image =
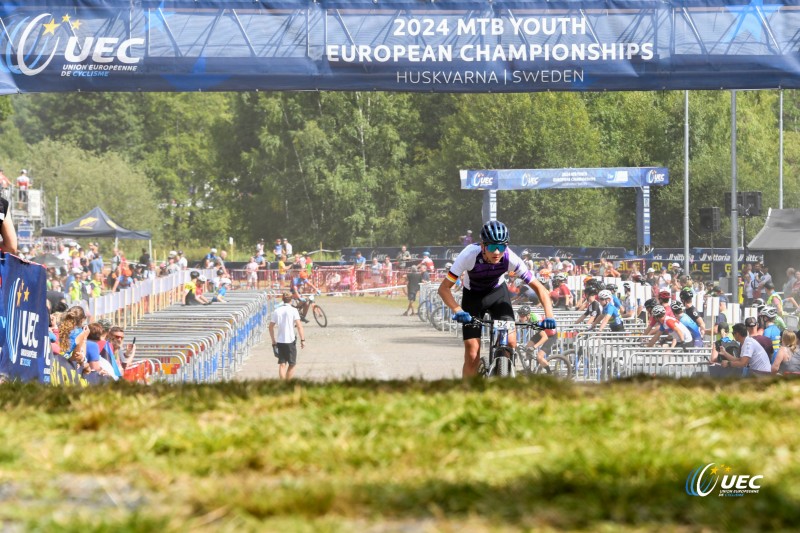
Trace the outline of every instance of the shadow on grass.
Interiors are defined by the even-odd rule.
[[[253,398],[303,394],[335,394],[349,396],[368,394],[406,394],[410,393],[441,394],[457,392],[478,393],[489,390],[498,390],[510,393],[537,393],[568,397],[608,393],[608,389],[635,389],[645,391],[664,388],[724,390],[729,393],[765,391],[789,380],[781,377],[752,380],[718,380],[707,378],[677,380],[642,376],[600,384],[577,384],[541,376],[531,378],[519,377],[514,380],[490,380],[475,378],[470,380],[450,379],[429,381],[418,379],[385,381],[377,380],[348,379],[339,381],[292,381],[264,380],[232,381],[209,384],[155,384],[150,386],[119,382],[89,388],[71,387],[55,387],[32,383],[11,382],[0,385],[0,407],[7,410],[17,407],[32,407],[48,412],[71,411],[76,399],[96,398],[101,401],[112,397],[138,397],[169,398],[171,408],[194,412],[211,408],[230,400],[245,400]]]
[[[329,485],[305,486],[274,491],[269,498],[253,498],[238,502],[245,512],[259,519],[275,516],[304,516],[310,518],[332,515],[380,517],[384,519],[439,518],[457,519],[478,516],[495,524],[522,527],[546,526],[562,529],[578,529],[591,530],[608,523],[655,527],[699,526],[710,529],[755,531],[793,529],[800,521],[800,506],[779,489],[767,486],[758,494],[737,498],[722,498],[715,494],[704,498],[686,495],[682,480],[602,479],[564,475],[560,472],[545,472],[498,485],[481,482],[452,482],[435,480],[413,485],[388,482],[335,488]]]

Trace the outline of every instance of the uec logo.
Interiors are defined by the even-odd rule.
[[[651,170],[647,172],[646,180],[648,184],[657,184],[666,182],[666,176],[664,173],[660,173],[655,170]]]
[[[31,77],[43,71],[51,62],[58,48],[60,37],[56,38],[49,55],[41,64],[37,65],[46,52],[35,54],[31,53],[39,44],[40,40],[50,32],[54,37],[56,24],[52,20],[52,13],[43,13],[32,20],[23,28],[19,41],[16,46],[16,68],[12,65],[11,54],[6,52],[5,61],[9,69],[16,73],[21,73]],[[134,46],[144,46],[144,39],[136,38],[122,40],[112,37],[87,37],[80,43],[78,37],[72,36],[68,39],[64,53],[64,60],[71,63],[79,63],[90,57],[96,63],[109,63],[117,59],[120,63],[131,64],[138,63],[141,58],[132,57],[129,50]],[[21,23],[11,34],[11,40],[14,40],[21,27]],[[26,60],[26,54],[35,57],[30,65]],[[42,19],[51,18],[50,24],[42,24]],[[46,46],[51,38],[47,37],[42,46]],[[43,26],[48,29],[41,35],[41,30]],[[28,47],[29,38],[34,42]]]
[[[538,185],[539,181],[539,177],[532,175],[528,173],[524,173],[521,179],[521,183],[522,187],[534,187]]]
[[[492,176],[488,176],[482,173],[476,173],[472,179],[472,187],[489,187],[493,186],[494,179]]]
[[[718,482],[720,482],[720,477],[717,473],[722,468],[713,468],[716,463],[710,463],[703,467],[699,467],[692,471],[687,478],[685,487],[687,494],[694,496],[704,497],[709,495],[716,487]],[[761,487],[756,481],[764,477],[761,475],[754,476],[746,475],[726,475],[721,477],[720,490],[720,495],[740,495],[743,493],[757,493]],[[730,471],[730,467],[724,470]],[[706,477],[707,470],[709,473]]]

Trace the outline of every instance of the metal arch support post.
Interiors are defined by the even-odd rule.
[[[739,303],[738,298],[738,213],[737,188],[737,162],[736,141],[737,137],[736,122],[736,90],[731,90],[731,97],[731,195],[731,255],[730,289],[732,296],[731,303]],[[738,317],[733,317],[734,323],[738,322]]]
[[[684,107],[685,114],[684,127],[684,219],[684,271],[687,275],[690,274],[689,251],[690,245],[689,241],[690,237],[689,225],[690,221],[689,208],[689,91],[685,90]]]

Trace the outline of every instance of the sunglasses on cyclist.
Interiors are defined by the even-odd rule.
[[[485,244],[487,251],[491,253],[498,252],[502,253],[506,251],[507,245],[505,244]]]

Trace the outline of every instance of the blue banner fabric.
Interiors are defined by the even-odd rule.
[[[27,263],[10,254],[4,254],[0,259],[0,304],[2,308],[0,315],[0,372],[12,380],[50,382],[50,344],[48,332],[49,316],[46,306],[46,280],[45,269],[40,265]]]
[[[660,167],[622,167],[620,168],[574,168],[552,169],[526,169],[464,170],[460,171],[461,188],[468,190],[531,190],[620,187],[643,187],[655,185],[667,185],[669,181],[668,169]]]
[[[660,1],[556,1],[534,0],[505,1],[331,0],[71,0],[7,0],[0,3],[0,95],[21,92],[112,91],[367,90],[439,92],[497,92],[800,88],[799,34],[800,12],[793,1],[736,0]]]

